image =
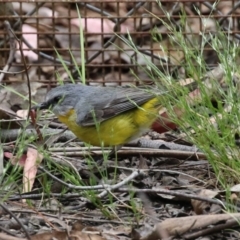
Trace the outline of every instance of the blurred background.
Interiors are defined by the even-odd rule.
[[[200,49],[208,70],[213,69],[219,62],[216,52],[206,38],[207,34],[217,35],[219,30],[226,33],[231,41],[238,42],[240,37],[239,31],[240,27],[239,18],[240,14],[239,1],[174,1],[167,0],[159,1],[150,0],[142,1],[113,0],[91,1],[70,1],[66,2],[53,0],[51,1],[37,1],[33,2],[25,1],[8,1],[0,3],[0,69],[4,69],[8,63],[7,70],[0,78],[1,84],[6,84],[26,96],[27,92],[26,83],[26,71],[24,70],[23,57],[24,56],[30,80],[33,100],[41,101],[47,90],[57,85],[59,79],[70,82],[69,75],[66,71],[60,58],[64,61],[71,74],[76,81],[81,81],[78,70],[81,72],[81,64],[85,62],[86,81],[93,85],[114,85],[152,83],[154,76],[146,73],[147,62],[151,61],[160,71],[177,79],[185,78],[189,76],[187,69],[189,59],[185,59],[185,51],[170,35],[178,33],[185,39],[187,48]],[[14,34],[19,40],[14,50],[9,40],[11,37],[4,24],[5,19],[9,22]],[[140,54],[135,51],[123,39],[131,38],[131,42]],[[9,97],[13,105],[19,103],[20,99],[15,96]],[[19,49],[19,43],[22,44],[23,55]],[[81,41],[83,48],[84,54],[81,53]],[[83,30],[83,38],[80,34],[81,29]],[[7,74],[11,72],[17,74]],[[77,69],[76,64],[80,67]]]

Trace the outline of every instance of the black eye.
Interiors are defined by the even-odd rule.
[[[61,96],[57,96],[52,99],[52,104],[56,104],[60,102],[59,101],[63,98]]]
[[[61,98],[62,97],[58,96],[54,98],[54,102],[58,102]]]

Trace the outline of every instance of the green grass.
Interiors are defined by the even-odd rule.
[[[177,84],[178,79],[173,77],[165,71],[158,68],[141,53],[133,41],[129,34],[128,38],[118,36],[138,54],[142,56],[147,62],[147,66],[145,69],[141,66],[152,80],[158,86],[159,90],[167,88],[169,92],[163,96],[162,101],[173,121],[178,125],[180,130],[186,134],[186,139],[194,144],[204,152],[213,168],[219,183],[224,189],[228,189],[239,181],[240,175],[239,146],[236,145],[235,136],[239,134],[240,113],[239,112],[239,81],[235,76],[236,82],[233,81],[233,73],[238,74],[239,72],[237,63],[239,51],[238,46],[230,37],[219,30],[214,35],[206,32],[201,32],[201,38],[199,37],[198,42],[189,42],[189,38],[186,38],[175,26],[169,18],[167,22],[159,19],[170,32],[168,37],[173,45],[175,44],[176,48],[184,53],[185,59],[178,63],[186,70],[186,78],[192,78],[197,82],[201,93],[201,99],[194,100],[194,104],[189,102],[186,96],[187,90]],[[207,45],[214,50],[219,58],[219,62],[224,70],[224,87],[212,77],[207,81],[211,83],[211,89],[203,80],[204,76],[209,70],[204,58],[204,47]],[[153,39],[161,44],[162,36],[156,28],[153,32]],[[176,115],[173,106],[176,106],[185,112],[179,119]],[[187,21],[183,13],[180,25],[185,26]],[[214,120],[214,124],[210,122],[210,119]]]
[[[128,38],[121,36],[118,37],[127,44],[137,53],[142,56],[147,63],[147,67],[139,66],[153,81],[160,91],[167,91],[162,98],[163,106],[167,108],[168,113],[171,117],[172,121],[178,125],[180,130],[186,134],[186,139],[194,144],[204,152],[211,165],[222,188],[228,189],[233,185],[239,181],[240,175],[239,148],[235,142],[235,135],[239,133],[239,125],[240,121],[239,110],[239,83],[235,84],[232,80],[232,73],[239,72],[236,60],[239,52],[237,44],[230,40],[229,36],[219,31],[213,35],[202,31],[201,42],[192,42],[183,36],[182,32],[173,25],[170,18],[166,23],[159,18],[171,33],[168,36],[172,45],[177,47],[178,51],[183,52],[185,57],[184,61],[178,63],[186,70],[186,76],[192,78],[198,82],[199,88],[202,94],[202,100],[196,100],[194,104],[190,104],[186,97],[188,90],[179,86],[178,79],[173,77],[167,70],[161,70],[143,54],[140,52],[129,34]],[[204,60],[204,47],[206,44],[212,47],[218,55],[219,61],[224,69],[225,80],[227,87],[223,89],[220,84],[212,79],[212,89],[208,89],[203,81],[203,77],[209,70],[207,65]],[[83,186],[85,185],[78,173],[71,167],[62,166],[53,161],[53,157],[48,150],[38,147],[38,150],[45,156],[45,164],[51,173],[57,175],[63,180],[74,185]],[[15,182],[19,183],[21,180],[21,168],[17,166],[11,166],[9,162],[1,179],[1,190],[9,190],[10,193],[21,191],[20,183],[17,187]],[[104,216],[110,218],[114,215],[109,206],[114,206],[115,197],[109,193],[105,204],[97,197],[98,192],[91,190],[85,190],[81,192],[83,196],[87,198],[101,210]],[[85,72],[84,40],[83,29],[80,27],[81,69],[78,65],[70,51],[70,54],[83,84],[86,82]],[[43,173],[39,177],[39,182],[44,192],[50,195],[52,179]],[[25,146],[33,144],[35,139],[30,139],[23,135],[17,140],[18,150],[17,155],[20,156]],[[130,194],[129,207],[138,219],[140,218],[138,207],[134,198],[136,194]],[[158,41],[161,45],[162,36],[156,28],[152,32],[153,40]],[[90,169],[97,164],[90,155],[85,157]],[[181,118],[177,118],[174,109],[175,106],[185,111]],[[72,82],[75,82],[66,64],[62,60],[62,65],[68,74]],[[108,181],[108,174],[105,170],[99,173],[102,179]],[[96,185],[96,180],[91,176],[88,182],[92,185]],[[186,16],[182,15],[181,26],[186,25]],[[107,161],[108,156],[102,147],[104,161]],[[112,178],[116,183],[117,177],[117,168]],[[214,125],[210,123],[210,118],[214,119],[216,123]],[[224,111],[227,104],[230,108],[229,112]],[[68,189],[64,186],[61,193],[65,193]],[[216,104],[217,102],[217,108],[213,103],[213,97]],[[60,85],[63,81],[58,77]],[[63,58],[57,53],[58,59]],[[75,190],[70,190],[73,192],[80,192]],[[163,49],[166,53],[168,49]],[[79,19],[81,19],[79,10]],[[156,89],[153,90],[156,94]]]
[[[53,174],[58,174],[60,179],[68,183],[78,186],[84,186],[86,185],[80,177],[79,173],[75,171],[70,167],[62,166],[52,160],[52,156],[50,152],[46,149],[41,151],[44,154],[48,169]],[[85,56],[85,52],[84,43],[85,42],[82,25],[81,24],[81,15],[79,10],[77,6],[77,10],[80,24],[79,34],[80,40],[80,48],[81,62],[80,67],[69,48],[69,53],[80,78],[82,84],[86,84]],[[99,208],[105,217],[110,218],[112,214],[110,210],[109,212],[108,205],[103,204],[101,199],[96,196],[100,193],[95,190],[85,190],[81,192],[82,196],[86,198],[91,202],[98,208]],[[84,159],[90,171],[94,168],[97,168],[103,182],[108,182],[108,174],[106,170],[101,170],[94,159],[90,154],[86,154]],[[72,83],[76,83],[76,79],[74,79],[67,65],[61,55],[55,50],[58,58],[61,62],[63,67],[67,73]],[[49,177],[45,177],[45,181],[41,183],[43,189],[47,194],[51,194],[51,188],[49,188]],[[102,153],[103,162],[107,162],[109,157],[109,156],[104,147],[101,147]],[[98,184],[94,176],[89,176],[89,183],[91,187]],[[61,78],[59,73],[57,71],[56,75],[60,85],[64,84]],[[110,194],[108,197],[108,204],[113,204],[113,199]],[[116,181],[117,175],[116,176],[116,169],[114,176],[111,180],[113,185]],[[62,192],[65,193],[67,189],[63,186]],[[89,153],[91,149],[89,145],[85,143],[85,147],[89,147]],[[71,192],[80,192],[77,190],[71,190]],[[96,125],[98,124],[96,121]]]

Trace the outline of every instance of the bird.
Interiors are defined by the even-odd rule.
[[[67,126],[79,139],[88,144],[95,146],[108,147],[121,146],[139,137],[148,131],[155,120],[159,117],[158,113],[161,106],[161,97],[164,92],[156,94],[152,91],[148,91],[144,89],[133,87],[115,87],[93,86],[78,84],[65,84],[52,89],[47,93],[45,101],[33,107],[34,110],[51,109],[53,113],[57,116],[58,120]]]

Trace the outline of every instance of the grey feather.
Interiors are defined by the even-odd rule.
[[[75,109],[76,113],[76,123],[82,126],[92,126],[96,124],[96,121],[100,123],[106,120],[125,112],[138,107],[145,103],[156,96],[141,89],[136,88],[120,87],[97,87],[89,86],[78,84],[65,84],[67,85],[60,86],[53,89],[48,93],[46,97],[46,101],[43,103],[44,107],[48,107],[52,106],[53,112],[57,115],[62,115],[66,114],[71,109]]]

